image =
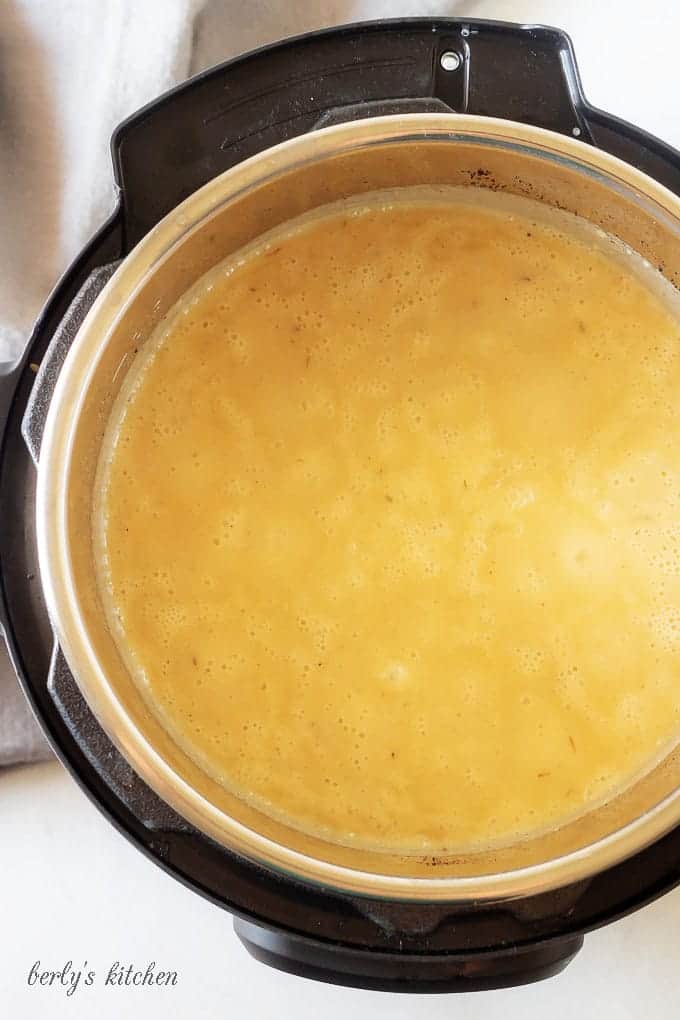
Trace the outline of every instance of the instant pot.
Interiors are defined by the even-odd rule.
[[[234,915],[236,932],[254,957],[287,971],[335,983],[397,991],[455,991],[521,984],[560,972],[581,947],[584,934],[648,902],[680,881],[680,754],[674,752],[624,794],[560,829],[506,849],[462,855],[389,855],[326,844],[265,817],[213,782],[180,750],[148,710],[115,648],[99,605],[92,562],[90,505],[99,445],[112,401],[140,344],[189,286],[213,265],[268,229],[324,203],[382,188],[415,185],[464,185],[514,193],[584,216],[640,253],[676,286],[680,285],[680,154],[650,135],[588,105],[583,96],[569,38],[555,29],[480,21],[415,19],[361,24],[299,37],[252,53],[200,75],[141,110],[115,131],[112,146],[118,201],[115,211],[67,271],[41,313],[22,361],[0,378],[0,569],[2,626],[17,675],[53,748],[97,806],[135,845],[168,872]]]

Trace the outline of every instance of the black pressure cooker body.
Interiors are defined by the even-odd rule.
[[[254,957],[281,969],[328,982],[393,991],[463,991],[521,984],[559,973],[581,947],[584,933],[623,915],[662,894],[680,881],[680,827],[628,860],[578,884],[516,901],[456,904],[394,901],[337,893],[264,868],[221,847],[186,822],[145,785],[110,742],[83,699],[51,631],[40,583],[34,528],[36,470],[47,409],[65,355],[90,306],[123,257],[166,214],[200,186],[246,158],[281,141],[336,122],[397,112],[464,112],[519,121],[575,136],[633,164],[680,196],[680,153],[639,129],[591,107],[583,97],[570,40],[556,29],[481,21],[415,19],[358,24],[307,35],[259,50],[201,74],[138,112],[118,128],[111,143],[119,197],[115,211],[66,272],[40,315],[22,360],[0,376],[0,610],[5,637],[19,680],[53,749],[94,803],[127,838],[173,876],[234,915],[236,932]]]

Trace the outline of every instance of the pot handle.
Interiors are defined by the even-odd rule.
[[[36,467],[38,462],[47,413],[57,380],[67,354],[85,317],[99,294],[111,277],[120,263],[116,260],[93,270],[78,290],[55,331],[51,341],[40,364],[35,366],[36,378],[27,402],[22,422],[22,435]]]
[[[165,833],[192,832],[191,826],[147,786],[113,745],[82,696],[61,649],[55,640],[52,653],[47,681],[48,693],[62,720],[84,757],[113,794],[148,829]]]
[[[512,987],[537,981],[556,975],[568,965],[583,945],[583,935],[577,934],[526,945],[508,946],[499,950],[442,954],[413,953],[407,950],[369,951],[336,943],[328,943],[260,926],[237,916],[234,921],[235,932],[244,946],[255,959],[279,970],[328,983],[392,992],[466,992]]]
[[[584,98],[571,39],[557,28],[482,20],[413,18],[360,23],[300,36],[246,54],[208,70],[166,94],[122,123],[111,138],[114,173],[122,197],[123,251],[128,251],[163,217],[192,192],[232,166],[276,144],[339,120],[390,113],[452,111],[515,120],[577,137],[624,158],[680,194],[680,155],[659,140],[590,106]]]
[[[241,161],[276,144],[333,122],[389,113],[455,111],[518,120],[589,139],[589,127],[582,114],[585,107],[570,39],[554,28],[479,20],[414,18],[361,23],[304,35],[246,54],[207,71],[175,89],[122,123],[112,137],[113,172],[121,192],[125,250],[129,250],[163,217],[200,186]]]
[[[0,452],[3,448],[7,423],[13,404],[19,380],[21,376],[26,355],[14,363],[0,362]],[[0,586],[0,641],[4,638],[7,631],[8,619],[5,601],[5,594],[1,584]],[[2,481],[2,459],[0,455],[0,481]],[[2,485],[0,485],[0,493],[2,490]]]

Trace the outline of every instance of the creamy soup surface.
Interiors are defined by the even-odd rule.
[[[671,747],[680,726],[680,327],[669,293],[641,261],[562,215],[551,218],[532,204],[466,189],[385,193],[290,224],[214,270],[187,295],[138,355],[110,421],[95,500],[100,587],[111,626],[149,704],[192,758],[231,790],[299,829],[346,844],[402,851],[461,850],[500,844],[558,825],[622,789]]]

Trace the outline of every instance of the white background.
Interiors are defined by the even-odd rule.
[[[545,1018],[678,1018],[680,1005],[680,889],[640,912],[587,938],[584,950],[563,975],[542,984],[516,989],[454,997],[389,995],[321,985],[272,971],[252,961],[236,940],[228,915],[199,898],[152,865],[104,820],[57,763],[0,771],[0,1015],[12,1020],[43,1016],[51,1018],[188,1017],[318,1018],[413,1018],[424,1017]],[[676,44],[680,33],[680,4],[652,0],[640,5],[618,0],[566,0],[562,2],[380,3],[260,3],[248,4],[248,27],[237,29],[225,46],[212,40],[212,59],[290,31],[310,26],[368,16],[433,13],[552,23],[568,29],[574,40],[586,93],[593,103],[635,122],[680,147],[680,63]],[[63,990],[27,987],[26,978],[34,960],[46,967],[59,968],[68,960],[95,970],[100,981],[67,999]],[[141,967],[153,959],[160,968],[179,971],[177,988],[104,988],[101,979],[114,959]]]

